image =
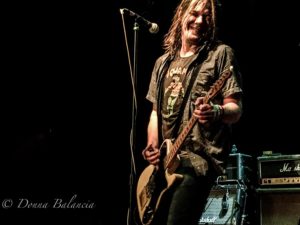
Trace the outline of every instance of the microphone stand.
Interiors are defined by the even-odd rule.
[[[136,96],[134,93],[133,97],[132,102],[132,114],[131,131],[131,135],[130,139],[131,143],[131,160],[130,177],[129,184],[130,188],[129,193],[129,205],[127,217],[127,221],[128,225],[134,224],[133,223],[133,207],[134,191],[134,187],[136,175],[136,170],[135,165],[134,154],[136,146],[136,128],[137,106],[137,101]],[[134,36],[134,43],[133,62],[133,66],[132,79],[134,92],[135,93],[137,80],[137,66],[138,52],[137,48],[138,44],[138,37],[139,25],[137,21],[137,19],[135,19],[134,28],[133,26]]]

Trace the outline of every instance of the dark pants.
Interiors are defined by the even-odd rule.
[[[198,225],[202,212],[204,209],[208,197],[215,180],[214,175],[200,176],[197,177],[195,174],[194,169],[189,167],[190,168],[181,168],[175,173],[179,173],[184,176],[183,180],[170,189],[167,195],[165,203],[161,207],[160,213],[158,221],[156,221],[152,224],[159,225]]]

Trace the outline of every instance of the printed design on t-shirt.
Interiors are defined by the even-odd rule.
[[[171,79],[171,81],[167,88],[166,88],[164,93],[167,98],[167,109],[168,115],[173,114],[175,104],[179,96],[183,96],[184,94],[184,88],[182,82],[182,78],[185,74],[187,70],[186,68],[179,67],[175,67],[170,70],[167,76],[167,78]],[[166,96],[169,95],[169,97]]]

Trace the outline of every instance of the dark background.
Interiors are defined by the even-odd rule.
[[[3,5],[1,15],[3,28],[1,54],[1,138],[0,142],[1,178],[0,201],[10,198],[16,201],[20,198],[26,198],[41,202],[46,202],[58,198],[70,199],[74,194],[78,194],[78,201],[90,200],[97,205],[94,209],[63,210],[43,209],[0,209],[1,219],[7,224],[14,224],[21,221],[33,224],[126,224],[127,209],[131,198],[129,180],[131,168],[130,131],[132,124],[132,90],[121,16],[119,8],[127,8],[158,24],[160,28],[159,34],[152,34],[141,24],[138,34],[138,57],[136,82],[137,104],[137,114],[133,154],[138,175],[145,165],[140,153],[146,142],[146,127],[151,106],[145,98],[153,65],[157,57],[163,53],[161,47],[163,36],[169,27],[174,9],[178,1],[170,0],[156,1],[152,0],[119,0],[110,2],[110,6],[87,3],[59,3],[19,4]],[[235,127],[235,143],[240,152],[249,154],[255,158],[267,150],[284,154],[295,154],[299,152],[298,130],[299,124],[298,106],[299,44],[300,40],[297,30],[299,26],[299,15],[296,11],[297,5],[277,5],[271,1],[263,2],[252,0],[243,1],[231,0],[222,2],[222,16],[219,22],[221,39],[235,49],[243,75],[244,87],[244,113],[242,119]],[[133,18],[124,15],[131,58],[133,54]]]

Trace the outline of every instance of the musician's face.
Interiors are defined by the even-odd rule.
[[[203,35],[207,32],[210,22],[210,10],[208,6],[208,0],[198,1],[200,0],[196,0],[192,1],[188,9],[183,17],[182,26],[182,40],[183,42],[187,42],[193,44],[197,44]]]

